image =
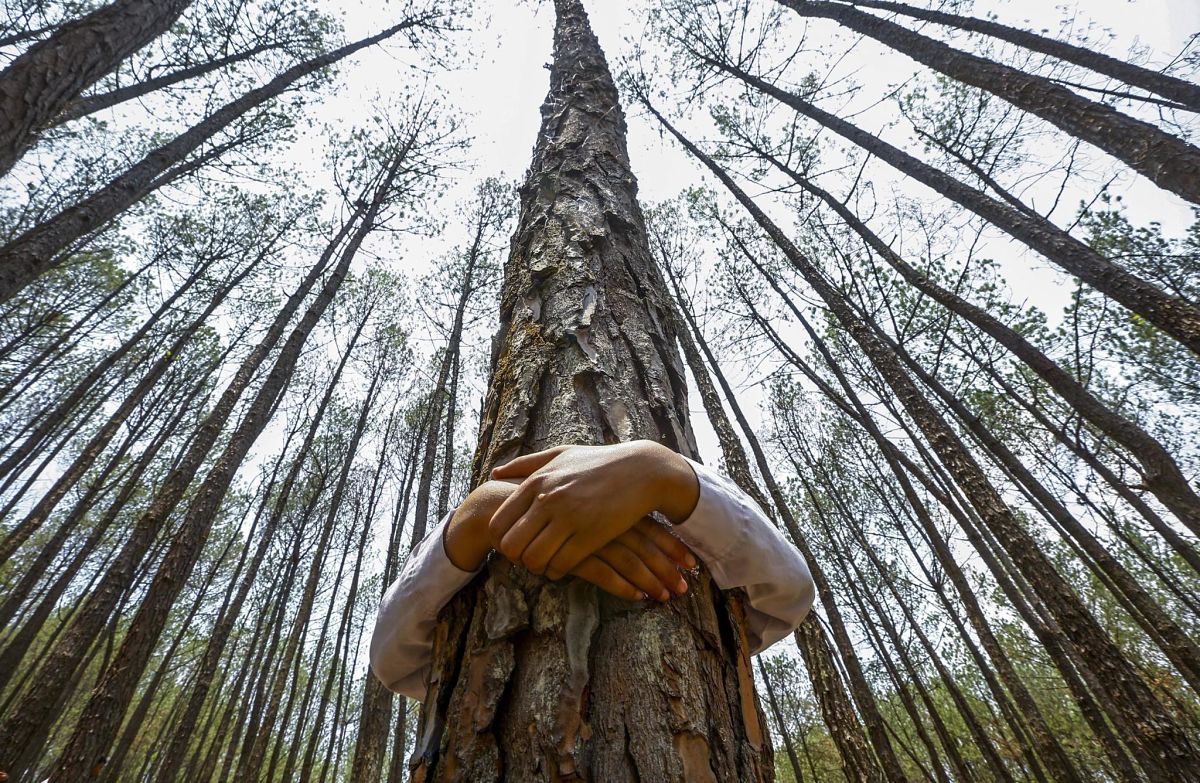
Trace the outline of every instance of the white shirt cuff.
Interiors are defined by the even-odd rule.
[[[432,640],[438,614],[456,593],[468,584],[478,572],[466,572],[454,565],[445,551],[443,542],[445,530],[455,511],[451,511],[409,554],[399,576],[383,596],[370,647],[370,659],[373,672],[391,690],[419,699],[424,695],[426,677],[432,652]]]

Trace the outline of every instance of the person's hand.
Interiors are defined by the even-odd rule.
[[[524,478],[520,486],[495,511],[487,528],[491,545],[511,561],[520,563],[533,572],[557,579],[570,572],[656,510],[678,523],[689,517],[699,498],[699,484],[690,466],[681,456],[650,440],[606,446],[566,446],[520,457],[492,471],[495,479]]]
[[[697,567],[696,559],[683,543],[658,522],[650,518],[645,518],[585,559],[571,571],[571,575],[584,579],[612,594],[627,600],[641,600],[649,598],[665,602],[674,594],[682,595],[688,590],[688,583],[679,570]]]
[[[694,568],[697,564],[695,557],[681,541],[655,520],[646,518],[572,569],[571,574],[590,582],[616,596],[633,601],[651,598],[662,601],[668,600],[673,592],[679,594],[686,592],[688,585],[679,570]],[[488,524],[495,510],[518,488],[518,484],[501,481],[489,481],[474,490],[456,511],[444,534],[443,544],[447,555],[455,566],[468,572],[478,569],[491,550],[487,534]]]

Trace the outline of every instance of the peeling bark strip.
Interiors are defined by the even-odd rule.
[[[770,781],[774,774],[770,747],[762,734],[737,612],[703,572],[688,595],[665,606],[632,604],[599,594],[585,583],[550,583],[506,562],[494,562],[474,587],[465,589],[442,614],[431,680],[412,764],[414,781]],[[473,472],[478,483],[491,467],[522,453],[564,443],[599,444],[651,437],[689,457],[697,454],[687,415],[687,393],[667,297],[651,258],[625,143],[625,123],[611,75],[579,0],[556,0],[555,54],[542,128],[522,196],[521,219],[506,269],[501,305],[501,329]]]

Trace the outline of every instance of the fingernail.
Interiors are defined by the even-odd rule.
[[[694,556],[690,553],[685,554],[685,561],[689,568],[695,568],[698,566],[698,562]]]
[[[681,595],[687,592],[688,586],[686,580],[681,576],[676,586],[676,592]]]
[[[659,601],[665,602],[669,600],[671,596],[669,591],[664,589],[659,596]]]

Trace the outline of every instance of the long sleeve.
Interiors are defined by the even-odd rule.
[[[443,533],[452,515],[452,510],[410,553],[397,580],[391,585],[383,597],[370,645],[370,664],[375,675],[388,689],[416,699],[422,699],[425,694],[425,682],[432,655],[433,638],[438,614],[454,595],[471,581],[475,573],[462,571],[452,563],[444,550]]]
[[[743,588],[748,596],[747,630],[753,653],[759,652],[790,633],[803,620],[812,605],[815,592],[810,572],[802,556],[768,520],[761,509],[732,482],[698,463],[691,462],[700,486],[698,505],[688,519],[673,529],[705,564],[721,589]],[[453,512],[440,522],[410,554],[396,582],[386,592],[380,608],[370,646],[371,671],[391,690],[416,699],[424,698],[438,612],[475,576],[454,566],[443,549],[443,532]]]
[[[755,502],[731,481],[704,466],[689,460],[700,483],[699,502],[688,520],[674,527],[675,532],[707,566],[718,586],[723,589],[744,588],[748,598],[747,630],[753,654],[757,654],[794,630],[809,613],[815,597],[815,587],[808,566],[800,553],[769,520]]]

